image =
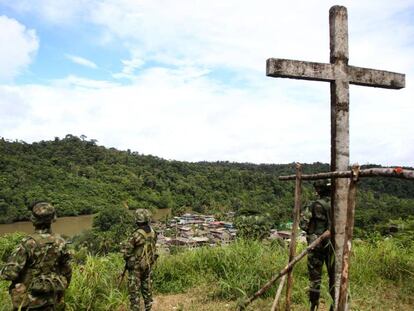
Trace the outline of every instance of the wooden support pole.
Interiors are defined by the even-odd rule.
[[[400,167],[394,168],[378,168],[362,169],[359,173],[359,177],[391,177],[405,179],[414,179],[414,170],[404,169]],[[335,171],[323,173],[311,174],[303,174],[301,177],[302,180],[314,180],[332,178],[352,178],[352,171],[350,170],[348,171]],[[286,176],[280,176],[279,180],[285,181],[290,180],[295,180],[297,175],[288,175]]]
[[[279,284],[279,286],[276,293],[275,298],[272,305],[271,310],[272,311],[276,311],[278,302],[280,298],[283,288],[284,284],[286,280],[286,275],[284,275],[281,280]]]
[[[311,251],[325,239],[330,237],[331,234],[329,230],[327,230],[314,241],[303,251],[290,262],[277,274],[272,277],[263,287],[245,301],[239,304],[238,310],[243,310],[253,301],[259,297],[264,293],[280,278],[284,275],[296,265],[296,263],[300,261],[305,255]]]
[[[347,219],[346,230],[345,243],[344,245],[343,258],[341,280],[339,291],[338,304],[338,311],[347,311],[349,306],[348,295],[349,274],[350,264],[350,257],[351,253],[355,211],[356,200],[357,184],[359,176],[359,165],[354,165],[352,169],[352,177],[350,181],[348,195]]]
[[[289,256],[289,262],[291,262],[295,256],[296,250],[297,230],[299,223],[299,219],[301,207],[301,179],[302,169],[300,164],[296,162],[296,172],[295,195],[295,203],[293,213],[293,222],[291,234]],[[293,270],[289,271],[287,276],[286,295],[286,305],[285,310],[290,311],[291,306],[291,299],[293,283]]]

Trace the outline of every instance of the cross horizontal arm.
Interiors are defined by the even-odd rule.
[[[267,60],[266,69],[266,75],[272,77],[280,77],[298,79],[321,81],[330,82],[334,80],[335,78],[332,65],[323,63],[310,62],[282,59],[271,58]]]
[[[410,170],[399,168],[372,168],[368,169],[362,169],[359,173],[358,177],[393,177],[405,179],[414,179],[414,170]],[[313,174],[305,174],[301,175],[301,180],[314,180],[332,178],[348,178],[352,177],[352,171],[334,171],[332,172],[321,173]],[[286,176],[280,176],[278,180],[295,180],[297,175],[288,175]]]
[[[357,85],[376,87],[386,88],[393,89],[400,89],[405,87],[405,74],[391,72],[379,70],[358,67],[350,66],[348,67],[349,79],[349,83]]]

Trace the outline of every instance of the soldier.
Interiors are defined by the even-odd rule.
[[[305,231],[307,235],[307,241],[309,245],[311,243],[325,231],[331,228],[331,204],[330,200],[331,188],[330,184],[324,181],[319,181],[314,183],[315,190],[319,198],[307,205],[301,213],[300,225],[301,229]],[[311,311],[317,310],[319,305],[320,289],[321,285],[322,269],[325,262],[329,277],[329,288],[331,296],[334,300],[334,258],[330,240],[325,240],[308,254],[308,264],[307,262],[310,283],[309,296],[311,307]]]
[[[150,225],[151,215],[151,211],[144,209],[137,209],[135,213],[135,217],[137,228],[125,244],[122,250],[126,264],[126,269],[128,272],[128,289],[130,297],[130,309],[134,311],[140,311],[140,301],[139,292],[141,292],[144,301],[145,311],[151,310],[152,304],[151,271],[157,257],[156,252],[156,245],[157,237],[156,233]]]
[[[72,273],[71,266],[69,265],[70,257],[65,240],[57,234],[52,234],[51,229],[51,224],[56,218],[55,208],[51,204],[44,202],[34,203],[31,209],[31,220],[35,228],[35,233],[24,238],[11,255],[8,261],[0,273],[3,278],[12,282],[9,288],[13,306],[13,310],[37,310],[41,311],[58,310],[64,310],[64,301],[63,303],[64,292],[69,285]]]

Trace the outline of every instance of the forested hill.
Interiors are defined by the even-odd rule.
[[[280,182],[277,176],[294,173],[294,164],[257,165],[248,163],[212,162],[192,163],[166,160],[153,156],[140,154],[136,152],[118,150],[97,145],[96,140],[68,135],[63,139],[56,138],[52,141],[43,141],[30,144],[20,141],[0,140],[0,222],[11,222],[17,220],[28,219],[27,205],[35,200],[48,200],[56,206],[60,216],[86,214],[94,213],[105,208],[127,207],[134,208],[141,207],[172,208],[175,213],[179,213],[189,208],[204,213],[223,213],[230,210],[239,211],[253,211],[269,213],[276,224],[284,222],[290,218],[293,202],[294,186],[292,182]],[[414,213],[414,182],[395,179],[375,178],[361,182],[356,219],[357,225],[368,228],[377,223],[408,216]],[[320,163],[304,165],[304,173],[327,171],[330,166]],[[305,184],[304,195],[305,199],[310,199],[313,195],[310,186]]]

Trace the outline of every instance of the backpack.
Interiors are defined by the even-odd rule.
[[[30,292],[36,295],[62,294],[68,285],[67,278],[59,274],[59,261],[62,255],[62,246],[54,235],[46,234],[41,234],[30,237],[36,242],[36,246],[33,251],[31,260],[28,269],[32,277],[28,288]]]
[[[141,253],[139,257],[140,258],[139,265],[141,269],[147,269],[149,268],[155,263],[157,255],[156,254],[156,240],[157,238],[156,233],[151,227],[151,231],[147,233],[146,231],[142,229],[138,229],[137,231],[144,239],[144,244],[143,244]]]

